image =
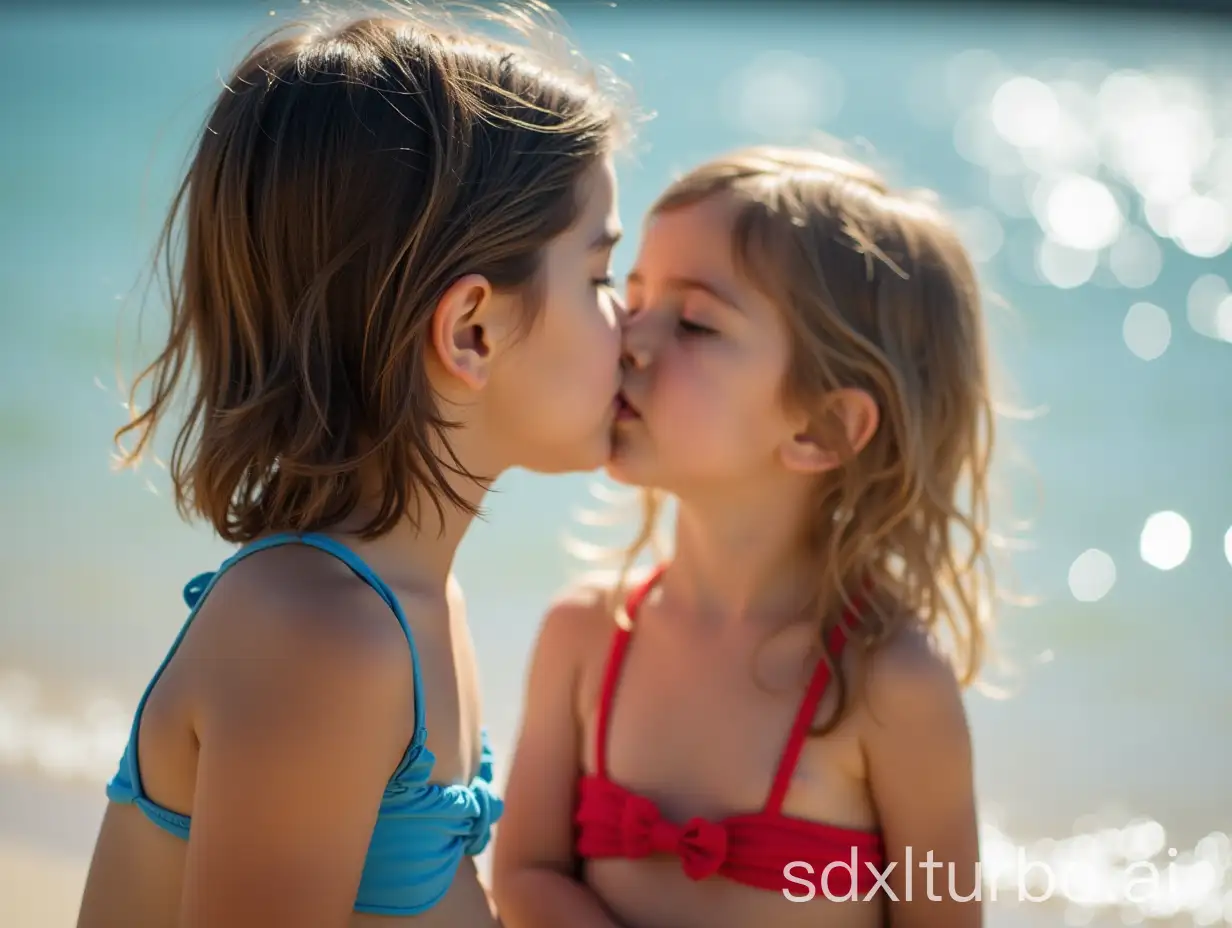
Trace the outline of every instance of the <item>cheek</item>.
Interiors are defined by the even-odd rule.
[[[543,352],[531,362],[539,365],[538,378],[549,403],[572,417],[589,418],[608,413],[617,386],[620,351],[620,336],[615,326],[595,304],[591,302],[553,308],[556,315],[545,320]]]
[[[662,365],[655,385],[653,409],[668,440],[679,443],[698,455],[714,454],[731,441],[738,429],[742,400],[730,376],[725,376],[721,367],[698,357],[686,348],[677,350],[670,363]]]
[[[592,372],[595,382],[602,384],[609,394],[614,390],[618,378],[622,346],[621,333],[615,314],[606,307],[587,308],[584,325],[579,327],[578,338],[582,348],[578,353]]]
[[[572,313],[568,330],[563,339],[562,350],[567,356],[567,362],[572,372],[571,389],[589,394],[602,393],[605,403],[610,403],[617,387],[621,347],[619,331],[612,317],[601,310],[592,300]]]
[[[681,454],[715,463],[759,455],[767,442],[763,440],[776,413],[772,395],[748,365],[732,359],[706,358],[683,348],[669,365],[664,365],[657,380],[653,407],[663,439],[678,447]]]

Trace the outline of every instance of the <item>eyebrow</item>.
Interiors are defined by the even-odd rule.
[[[696,278],[675,276],[667,279],[666,283],[669,288],[684,291],[696,291],[704,293],[713,299],[737,311],[743,311],[739,303],[720,289],[706,281]],[[642,276],[638,272],[634,271],[627,275],[627,284],[643,284]]]
[[[596,251],[614,248],[615,246],[622,238],[623,230],[616,228],[615,229],[605,228],[594,240],[588,247],[588,251]]]

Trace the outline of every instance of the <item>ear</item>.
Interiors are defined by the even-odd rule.
[[[801,473],[821,473],[838,468],[860,452],[875,434],[879,424],[879,410],[876,402],[867,392],[853,388],[835,390],[827,395],[819,410],[810,415],[802,415],[800,424],[781,448],[781,460],[789,470]]]
[[[471,390],[481,390],[487,383],[496,336],[490,318],[495,295],[489,281],[481,275],[469,274],[455,281],[443,294],[433,313],[431,325],[431,342],[437,359],[447,373],[461,381]]]

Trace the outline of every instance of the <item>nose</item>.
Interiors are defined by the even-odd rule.
[[[622,352],[621,359],[624,367],[634,370],[643,370],[648,367],[652,359],[652,353],[643,327],[632,325],[627,322],[622,329]]]

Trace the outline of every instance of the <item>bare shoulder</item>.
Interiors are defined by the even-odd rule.
[[[541,624],[540,641],[543,646],[556,648],[581,649],[598,638],[607,638],[616,627],[612,588],[593,582],[580,582],[562,589],[549,604]]]
[[[979,904],[971,905],[966,876],[960,876],[961,884],[954,882],[954,874],[978,873],[979,845],[973,750],[958,680],[942,647],[916,622],[899,630],[883,647],[870,654],[867,682],[869,706],[861,736],[866,762],[867,785],[890,863],[910,858],[911,848],[926,849],[930,858],[948,862],[951,869],[950,896],[910,891],[916,878],[905,870],[890,878],[896,895],[895,924],[969,926],[981,925]]]
[[[330,555],[309,547],[288,545],[256,554],[235,565],[219,580],[202,609],[224,633],[219,644],[233,643],[232,637],[242,637],[242,651],[250,652],[276,645],[280,653],[309,659],[319,653],[332,654],[337,662],[361,661],[377,672],[383,666],[408,666],[405,635],[390,607],[373,588],[354,574],[345,564]]]
[[[611,588],[595,582],[579,582],[563,589],[552,599],[545,611],[536,636],[530,672],[532,677],[549,676],[554,679],[567,682],[568,688],[576,694],[587,689],[587,682],[606,654],[617,626]]]
[[[910,622],[867,656],[864,677],[863,699],[870,724],[868,734],[872,737],[901,737],[904,732],[931,734],[966,739],[967,724],[961,688],[949,656],[934,636],[918,623]]]
[[[378,706],[413,706],[413,671],[405,635],[391,609],[377,593],[336,558],[310,547],[289,545],[254,554],[229,569],[217,582],[201,608],[196,656],[203,658],[194,689],[204,704],[220,709],[242,698],[264,697],[315,708],[325,693],[338,711],[367,712]],[[378,718],[402,715],[385,711]]]

